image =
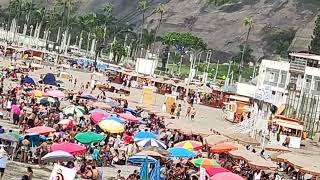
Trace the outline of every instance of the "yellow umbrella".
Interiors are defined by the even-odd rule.
[[[36,97],[42,97],[42,92],[38,90],[35,90],[34,95]]]
[[[104,131],[111,133],[120,133],[124,132],[124,126],[121,124],[115,121],[109,120],[106,120],[102,121],[98,124],[100,128]]]

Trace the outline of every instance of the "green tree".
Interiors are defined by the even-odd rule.
[[[208,4],[214,4],[216,6],[220,6],[226,4],[230,2],[230,0],[208,0]]]
[[[266,47],[267,51],[271,52],[274,54],[280,55],[280,56],[285,58],[288,54],[288,50],[291,44],[293,39],[295,36],[295,30],[291,29],[287,30],[280,30],[272,31],[269,35],[268,33],[264,39],[263,39],[266,43]]]
[[[111,50],[113,53],[113,61],[117,63],[115,64],[119,64],[120,62],[122,57],[127,55],[126,49],[123,44],[124,43],[120,41],[117,41],[113,42],[111,46]]]
[[[253,18],[251,16],[247,16],[246,18],[245,16],[244,22],[244,26],[248,28],[247,31],[246,38],[243,46],[241,59],[239,66],[239,82],[241,78],[241,74],[244,63],[244,58],[246,50],[249,37],[250,33],[252,29],[253,23]]]
[[[319,14],[315,22],[316,25],[313,31],[312,39],[309,46],[309,50],[314,53],[320,53],[320,16]]]
[[[206,49],[207,45],[202,39],[188,32],[168,32],[170,33],[166,33],[162,38],[163,43],[170,46],[173,46],[178,44],[181,45],[186,48],[190,48],[198,50],[202,49]]]

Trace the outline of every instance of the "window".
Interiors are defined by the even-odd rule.
[[[272,95],[275,95],[275,91],[272,91]]]

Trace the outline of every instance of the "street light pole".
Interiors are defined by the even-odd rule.
[[[181,71],[182,62],[183,58],[183,55],[181,55],[179,67],[178,73],[180,77]]]

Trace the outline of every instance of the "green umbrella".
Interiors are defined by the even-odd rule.
[[[53,104],[58,102],[58,100],[54,98],[50,97],[41,97],[43,98],[38,98],[37,102],[43,104]]]
[[[106,138],[103,135],[92,132],[86,132],[82,133],[78,133],[75,137],[76,140],[83,144],[99,143],[100,142]]]
[[[23,135],[20,134],[16,132],[10,132],[7,134],[9,134],[15,138],[15,139],[20,140],[23,138]]]
[[[75,114],[79,117],[82,117],[85,113],[85,111],[83,107],[79,106],[70,105],[63,109],[63,113],[67,115],[71,115]]]

